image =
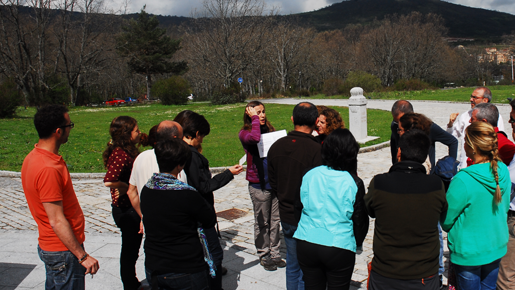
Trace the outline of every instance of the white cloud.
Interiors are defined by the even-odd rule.
[[[458,4],[471,7],[480,8],[502,12],[513,14],[515,14],[515,4],[513,0],[457,0],[444,0],[447,2]]]

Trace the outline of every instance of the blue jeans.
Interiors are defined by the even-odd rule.
[[[58,289],[67,290],[81,290],[85,289],[85,275],[86,269],[79,263],[77,258],[69,251],[58,251],[54,252],[42,250],[38,244],[38,254],[41,260],[44,262],[46,271],[46,278],[45,289],[48,290]]]
[[[222,268],[223,253],[223,249],[221,247],[217,231],[215,227],[205,228],[204,230],[208,244],[208,247],[213,259],[213,262],[216,267],[216,278],[209,277],[209,286],[211,290],[222,290],[222,276],[221,272]]]
[[[499,265],[501,258],[491,263],[485,265],[477,266],[462,266],[453,264],[455,269],[456,275],[457,285],[460,290],[479,290],[496,289],[496,283],[498,275]]]
[[[439,262],[439,267],[438,274],[439,276],[443,275],[443,274],[445,270],[443,260],[443,255],[444,247],[442,229],[440,224],[438,221],[438,228],[440,245]]]
[[[281,221],[282,228],[287,251],[286,260],[286,282],[287,290],[304,290],[303,274],[297,259],[297,241],[292,237],[298,227]]]
[[[208,279],[209,274],[208,274],[207,270],[201,272],[193,273],[169,273],[156,276],[152,278],[152,271],[145,267],[146,277],[148,282],[150,286],[154,289],[152,284],[157,283],[158,285],[156,289],[162,290],[160,289],[187,290],[206,290],[210,289]]]

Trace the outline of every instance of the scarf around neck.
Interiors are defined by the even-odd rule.
[[[148,181],[145,186],[150,189],[159,190],[188,190],[197,191],[196,189],[189,185],[179,180],[171,174],[165,173],[154,173]]]

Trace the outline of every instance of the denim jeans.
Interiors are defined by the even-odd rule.
[[[215,227],[214,227],[204,229],[209,250],[212,256],[214,265],[216,266],[216,277],[214,278],[209,277],[209,286],[211,290],[222,290],[222,276],[221,272],[222,268],[223,253],[223,249],[221,247],[217,231]]]
[[[507,253],[502,259],[499,266],[499,273],[497,281],[497,289],[502,290],[506,290],[515,289],[515,217],[508,217],[509,238],[507,250]]]
[[[454,264],[456,275],[457,285],[460,290],[485,290],[496,289],[496,283],[498,275],[499,265],[501,258],[491,263],[485,265],[477,266],[462,266]]]
[[[445,270],[443,260],[443,255],[444,247],[442,229],[440,224],[438,221],[438,227],[440,246],[439,261],[439,265],[438,276],[443,275],[443,274]]]
[[[81,290],[85,289],[85,275],[86,269],[81,265],[76,257],[69,251],[57,251],[55,252],[42,250],[38,244],[38,252],[40,259],[44,262],[46,271],[46,278],[45,289],[48,290],[58,289],[65,290]]]
[[[146,277],[148,282],[152,289],[160,289],[187,290],[206,290],[210,289],[208,279],[209,274],[208,274],[207,270],[201,272],[193,273],[171,273],[156,275],[152,280],[152,271],[145,267]],[[157,288],[153,284],[157,282]]]
[[[297,227],[281,221],[282,228],[287,251],[286,260],[286,282],[287,290],[304,290],[303,274],[297,259],[297,241],[293,237]]]

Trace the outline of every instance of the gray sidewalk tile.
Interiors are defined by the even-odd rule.
[[[245,216],[232,220],[220,219],[219,225],[222,237],[221,243],[224,249],[224,265],[228,270],[228,274],[223,277],[224,290],[246,289],[286,289],[285,268],[270,272],[263,269],[259,262],[253,239],[253,209],[248,192],[248,185],[243,172],[227,185],[215,193],[215,205],[218,212],[234,208],[248,212]],[[0,176],[0,260],[0,289],[44,289],[45,269],[37,254],[37,227],[26,205],[19,175],[7,174]],[[121,237],[111,215],[110,196],[109,189],[103,185],[103,174],[96,174],[80,179],[83,175],[72,176],[75,190],[86,218],[86,235],[85,248],[92,256],[99,260],[100,269],[97,275],[86,277],[86,289],[122,289],[119,273],[119,261]],[[386,148],[358,155],[358,175],[364,180],[366,187],[374,175],[388,171],[391,165],[390,148]],[[470,108],[469,103],[452,103],[417,101],[412,101],[415,111],[425,114],[442,127],[447,124],[450,112],[464,112]],[[369,233],[365,241],[362,253],[356,256],[356,262],[351,284],[353,289],[366,289],[367,265],[373,257],[372,244],[373,240],[374,220],[371,218]],[[368,100],[368,108],[382,109],[389,111],[394,101]],[[317,105],[346,106],[348,100],[312,100],[302,99],[302,101],[310,101]],[[138,278],[144,281],[144,253],[142,248],[136,267]],[[506,130],[511,132],[508,125],[510,106],[500,104],[499,109],[504,118]],[[297,99],[275,99],[261,101],[272,103],[287,103],[296,104],[301,101]],[[447,155],[447,147],[437,143],[437,159]],[[281,252],[285,259],[286,249],[282,241]],[[447,250],[445,260],[449,259]]]

